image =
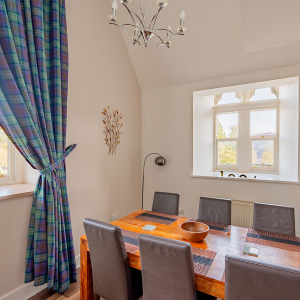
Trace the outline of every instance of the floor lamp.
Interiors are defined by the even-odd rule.
[[[143,168],[143,172],[142,189],[142,210],[143,208],[143,202],[144,186],[144,175],[145,165],[147,158],[151,155],[158,155],[155,160],[155,164],[159,166],[164,166],[166,163],[166,159],[158,153],[151,153],[147,155],[144,161]]]

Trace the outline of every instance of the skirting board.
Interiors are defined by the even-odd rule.
[[[26,284],[25,284],[2,296],[0,296],[0,300],[26,300],[39,292],[44,289],[47,288],[47,284],[43,284],[45,285],[35,287],[33,284],[33,282],[30,283]],[[76,264],[77,270],[80,266],[80,255],[76,256]]]

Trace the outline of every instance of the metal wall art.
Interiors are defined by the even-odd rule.
[[[108,154],[108,155],[112,155],[116,154],[116,151],[117,147],[120,143],[120,137],[122,133],[120,130],[123,125],[124,124],[119,121],[123,118],[122,113],[117,110],[113,110],[111,111],[109,105],[106,109],[105,107],[102,112],[103,116],[103,122],[105,127],[103,131],[105,135],[105,144],[109,147]]]

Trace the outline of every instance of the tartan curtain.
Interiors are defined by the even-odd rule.
[[[33,198],[28,234],[26,261],[25,282],[34,281],[35,286],[47,283],[48,288],[61,293],[68,289],[71,281],[76,281],[76,267],[70,216],[66,185],[65,157],[74,149],[76,144],[66,148],[67,94],[68,82],[68,55],[65,4],[65,0],[0,0],[0,113],[1,117],[0,124],[7,135],[14,145],[33,168],[40,170],[40,174]]]

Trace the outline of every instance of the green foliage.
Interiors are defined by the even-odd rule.
[[[232,141],[226,141],[222,142],[219,142],[219,163],[223,165],[228,164],[236,164],[236,142]]]
[[[225,133],[223,129],[223,127],[219,120],[218,119],[217,126],[217,138],[225,138]]]
[[[238,126],[239,125],[235,124],[231,126],[230,129],[231,130],[229,134],[229,137],[232,138],[238,138]]]

